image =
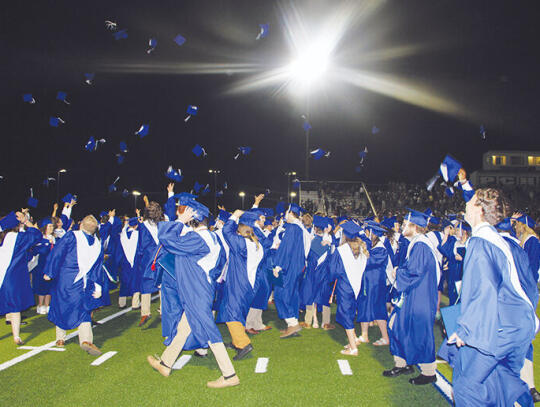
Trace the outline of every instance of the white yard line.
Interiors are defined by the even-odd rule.
[[[451,383],[447,380],[445,376],[438,371],[436,373],[437,381],[433,385],[443,396],[450,405],[453,405],[453,387]]]
[[[265,357],[262,357],[258,358],[255,369],[255,373],[266,373],[269,360],[270,359]]]
[[[353,373],[349,363],[347,360],[337,360],[337,362],[341,371],[342,375],[353,375]]]
[[[36,355],[56,345],[56,340],[48,343],[41,346],[37,347],[31,351],[0,364],[0,371],[4,370]],[[101,320],[99,323],[104,323],[109,321],[128,312],[131,308],[123,310]],[[78,330],[66,335],[65,341],[78,336]],[[151,298],[153,300],[159,297],[159,293]]]
[[[91,364],[93,366],[98,366],[100,365],[112,357],[117,354],[117,351],[109,351],[93,361]]]
[[[189,362],[192,357],[192,355],[182,355],[175,363],[172,367],[172,369],[176,370],[180,370],[181,369]]]
[[[38,348],[40,347],[34,346],[20,346],[16,349],[29,350],[33,350]],[[50,347],[52,348],[47,348],[43,350],[50,351],[65,351],[65,348],[64,348]]]

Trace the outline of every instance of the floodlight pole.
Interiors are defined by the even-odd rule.
[[[305,179],[306,181],[309,180],[309,154],[310,156],[309,147],[309,137],[310,129],[306,130],[306,141],[305,160]]]

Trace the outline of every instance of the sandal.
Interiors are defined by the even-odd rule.
[[[387,346],[389,345],[389,341],[386,340],[382,338],[381,338],[372,344],[375,346]]]
[[[356,341],[357,346],[358,345],[364,343],[370,343],[370,341],[365,339],[361,336],[359,336]]]
[[[340,353],[344,355],[351,356],[358,356],[358,349],[351,350],[350,348],[347,348],[340,351]]]

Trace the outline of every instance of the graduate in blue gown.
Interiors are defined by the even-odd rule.
[[[11,322],[12,331],[14,342],[18,345],[24,344],[20,337],[20,330],[21,312],[34,305],[34,298],[30,282],[28,267],[27,251],[41,239],[42,235],[36,225],[32,224],[23,212],[12,212],[0,220],[0,315],[6,315],[6,320]],[[27,230],[21,231],[21,223]]]
[[[447,259],[447,266],[446,277],[448,288],[449,305],[453,305],[456,303],[458,296],[458,287],[462,280],[463,262],[465,251],[465,243],[468,238],[467,226],[464,227],[463,222],[460,222],[458,226],[454,229],[455,236],[448,234],[450,228],[446,228],[441,243],[438,247],[438,251]]]
[[[119,235],[122,228],[122,222],[115,215],[115,211],[114,209],[108,212],[104,211],[100,213],[101,220],[99,230],[100,240],[102,244],[104,252],[104,262],[103,267],[106,278],[104,281],[104,285],[102,288],[102,295],[100,299],[101,306],[107,306],[111,305],[109,292],[115,287],[118,278],[117,274],[118,263],[116,259],[117,249],[119,242]]]
[[[51,218],[45,218],[39,222],[40,229],[42,233],[42,239],[30,249],[30,256],[32,256],[32,261],[29,263],[34,266],[31,270],[32,278],[32,286],[34,294],[38,296],[38,303],[36,311],[39,314],[47,314],[50,302],[50,298],[51,282],[44,280],[44,270],[48,255],[50,253],[56,242],[53,234],[54,228]]]
[[[56,345],[62,347],[65,342],[66,331],[77,328],[79,332],[79,342],[82,349],[92,355],[98,355],[102,353],[93,343],[93,337],[91,319],[91,312],[101,305],[100,298],[105,277],[102,266],[103,262],[103,249],[100,241],[96,235],[98,225],[97,220],[90,214],[81,221],[80,230],[67,232],[54,248],[48,257],[44,273],[44,278],[53,280],[53,287],[51,293],[51,303],[48,318],[56,327]]]
[[[454,366],[453,376],[454,396],[456,406],[512,406],[516,401],[522,406],[534,405],[528,387],[519,375],[537,327],[534,305],[522,287],[517,269],[523,265],[515,262],[508,242],[498,234],[491,224],[495,224],[503,218],[503,211],[505,207],[501,193],[497,189],[477,189],[475,194],[466,204],[466,220],[473,227],[472,236],[469,241],[465,259],[461,295],[461,312],[457,322],[457,332],[450,334],[449,343],[456,343],[459,350]]]
[[[387,294],[387,287],[386,285],[387,275],[392,268],[388,252],[384,243],[385,239],[385,230],[375,223],[369,222],[366,225],[367,234],[371,241],[373,247],[369,251],[369,257],[363,277],[358,316],[358,321],[361,322],[361,336],[357,339],[361,343],[369,343],[368,330],[369,322],[375,321],[381,332],[381,338],[373,343],[374,346],[385,346],[389,345],[389,339],[387,329],[387,312],[386,308]]]
[[[394,357],[395,367],[382,373],[387,377],[394,377],[404,374],[410,374],[414,372],[412,365],[419,364],[421,375],[408,381],[413,384],[422,385],[436,381],[435,370],[435,343],[433,329],[437,307],[438,294],[437,289],[440,272],[434,248],[428,238],[422,234],[427,226],[427,216],[421,212],[411,210],[405,218],[403,228],[403,235],[411,240],[407,252],[405,263],[397,269],[395,282],[396,290],[401,294],[401,298],[394,308],[389,320],[390,351]]]
[[[259,213],[249,212],[244,212],[236,210],[228,220],[223,229],[223,234],[230,249],[227,276],[224,286],[223,296],[218,313],[217,323],[226,323],[232,338],[232,345],[238,350],[234,360],[241,359],[254,349],[246,332],[246,318],[255,295],[262,279],[266,279],[264,272],[259,266],[264,258],[264,249],[254,233],[255,223],[259,218]]]
[[[206,384],[210,387],[218,388],[238,385],[239,381],[226,350],[220,333],[215,323],[212,312],[215,292],[215,282],[225,262],[225,254],[216,235],[208,230],[208,208],[192,199],[182,199],[178,208],[176,222],[160,222],[158,228],[159,243],[163,246],[158,255],[158,265],[162,256],[174,255],[174,270],[163,270],[161,283],[162,291],[162,329],[167,347],[160,358],[148,356],[147,360],[152,367],[164,376],[169,376],[172,366],[182,351],[193,349],[210,347],[223,375],[217,380]]]
[[[228,220],[231,215],[230,213],[223,209],[220,209],[214,228],[214,231],[220,240],[220,242],[225,252],[226,257],[226,261],[216,282],[216,293],[213,307],[213,311],[218,311],[220,306],[223,295],[223,291],[225,283],[228,267],[229,252],[230,250],[228,245],[223,234],[223,226]]]
[[[158,223],[164,220],[163,211],[159,203],[152,201],[145,207],[144,214],[144,221],[138,225],[138,229],[139,233],[134,268],[136,271],[137,282],[140,282],[139,291],[141,294],[141,318],[139,323],[139,327],[144,326],[151,317],[151,295],[159,290],[156,284],[155,272],[152,268],[158,244]]]
[[[300,219],[302,210],[297,204],[291,204],[286,214],[286,219],[287,225],[283,237],[274,257],[275,270],[275,274],[281,274],[283,279],[283,287],[274,287],[274,298],[279,318],[284,319],[287,324],[287,329],[283,331],[280,337],[282,339],[294,336],[302,329],[298,322],[299,308],[299,290],[300,278],[306,265],[306,258],[310,248],[311,237],[308,231],[304,227]]]
[[[315,215],[313,221],[314,236],[310,247],[310,251],[308,255],[306,270],[301,281],[300,290],[300,302],[306,306],[306,312],[304,322],[300,324],[305,328],[319,328],[317,316],[317,305],[316,300],[322,288],[325,278],[327,264],[332,250],[332,239],[330,235],[332,228],[328,218]]]
[[[132,297],[132,305],[136,307],[139,305],[137,298],[139,294],[136,287],[135,260],[139,234],[138,229],[139,222],[137,217],[128,219],[120,235],[120,243],[116,247],[116,252],[115,256],[119,265],[119,278],[120,282],[119,299],[119,307],[123,309],[126,305],[127,297]]]
[[[517,213],[512,218],[517,237],[520,241],[521,245],[526,252],[529,258],[530,267],[534,278],[538,283],[540,268],[540,241],[538,236],[534,230],[536,224],[528,215]]]

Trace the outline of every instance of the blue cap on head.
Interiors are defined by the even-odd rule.
[[[191,208],[195,211],[194,219],[200,222],[209,216],[209,209],[204,205],[192,199],[193,200],[190,200],[186,201],[185,205]]]
[[[66,194],[62,199],[62,201],[65,203],[71,203],[72,200],[74,200],[74,196],[70,193]]]
[[[318,228],[321,229],[325,229],[328,225],[328,218],[316,215],[313,218],[313,226]]]
[[[219,210],[218,216],[218,220],[220,220],[224,222],[228,221],[231,215],[232,214],[224,210]]]
[[[390,217],[387,217],[382,220],[381,225],[389,229],[393,229],[395,225],[396,222],[397,224],[397,218],[394,216]]]
[[[451,155],[447,155],[444,159],[440,166],[439,172],[443,178],[446,182],[453,182],[457,177],[459,171],[462,167],[462,164],[455,159]]]
[[[100,217],[101,218],[109,214],[108,213],[107,211],[101,211],[99,215]]]
[[[271,208],[261,208],[259,209],[263,211],[265,217],[273,217],[274,215],[274,210]]]
[[[294,203],[291,203],[289,207],[289,211],[296,214],[298,216],[299,216],[303,213],[301,212],[305,212],[305,210],[298,205]]]
[[[472,228],[471,227],[467,222],[463,221],[462,223],[461,221],[461,228],[466,231],[469,232],[471,232]]]
[[[375,222],[374,222],[369,221],[365,223],[366,228],[372,232],[377,236],[379,237],[383,236],[386,232],[386,230],[381,227]]]
[[[264,226],[272,225],[273,223],[273,219],[270,217],[266,217],[264,224]]]
[[[534,229],[536,225],[534,220],[527,215],[528,214],[524,214],[519,217],[516,220],[524,224],[530,228]]]
[[[358,224],[352,221],[347,221],[341,226],[346,237],[350,238],[351,239],[358,237],[359,237],[359,232],[363,229]]]
[[[181,192],[170,197],[176,200],[178,205],[183,205],[183,206],[187,205],[187,203],[196,199],[197,195],[192,194],[185,192]]]
[[[248,226],[253,227],[255,226],[255,222],[260,219],[260,214],[256,212],[251,211],[247,211],[242,214],[238,222]]]
[[[52,221],[50,217],[47,217],[39,221],[39,227],[42,228],[50,224],[52,224]]]
[[[139,221],[137,217],[133,217],[128,220],[128,225],[134,227],[132,226],[138,225]]]
[[[3,230],[11,229],[19,225],[20,222],[17,219],[16,215],[14,211],[12,211],[4,217],[5,218],[0,219],[0,231],[5,231]]]
[[[425,213],[408,208],[407,208],[410,212],[405,216],[405,220],[406,220],[418,226],[422,227],[426,227],[428,222],[428,219]]]
[[[513,230],[511,222],[511,218],[507,218],[509,217],[505,218],[502,221],[495,225],[495,228],[501,230],[510,232]]]
[[[452,226],[453,227],[452,223],[448,220],[447,219],[443,219],[442,221],[442,225],[443,229],[449,226]]]

